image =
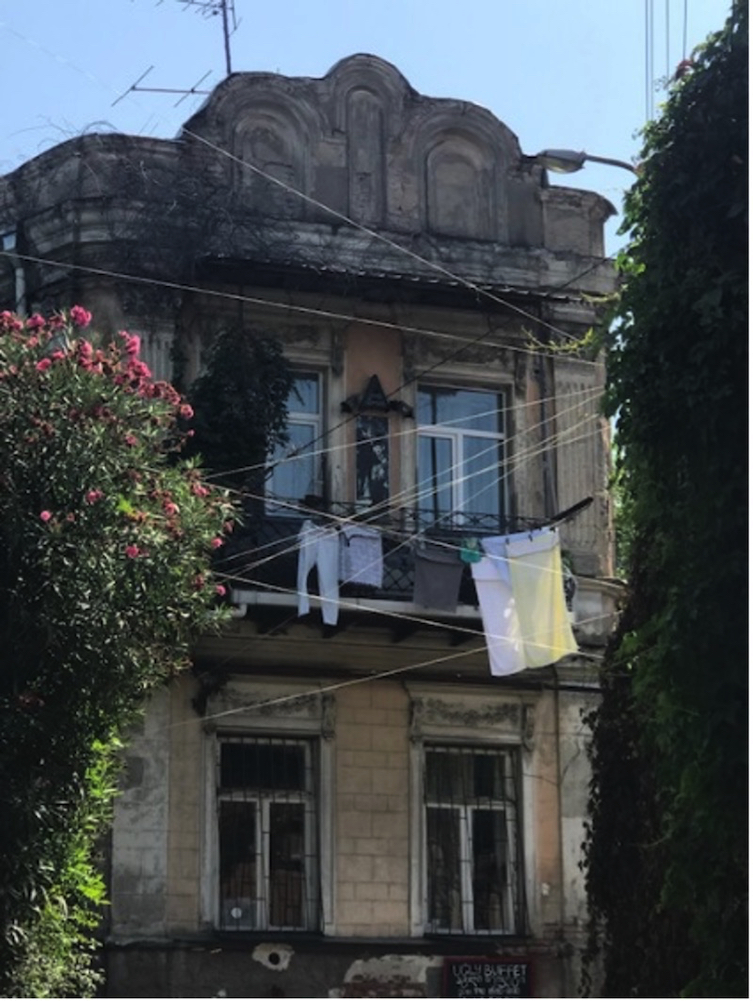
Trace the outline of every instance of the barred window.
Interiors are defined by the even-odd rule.
[[[307,740],[226,736],[219,739],[217,765],[220,926],[228,930],[278,929],[283,930],[310,930],[317,927],[319,915],[318,896],[318,853],[315,793],[315,743]]]
[[[513,934],[521,931],[522,891],[522,870],[519,834],[518,753],[513,749],[426,745],[424,763],[426,930],[433,933],[462,934]]]

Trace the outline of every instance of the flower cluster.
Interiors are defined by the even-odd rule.
[[[24,399],[7,420],[18,428],[18,441],[32,449],[40,468],[39,482],[31,486],[40,494],[35,513],[48,538],[85,539],[88,532],[108,532],[107,551],[119,552],[130,575],[156,576],[170,565],[173,579],[176,565],[185,567],[186,594],[212,608],[212,598],[225,593],[225,586],[215,581],[210,556],[222,547],[225,534],[233,528],[232,509],[225,494],[203,482],[199,469],[189,463],[166,463],[167,452],[179,451],[191,431],[184,426],[193,416],[192,408],[169,383],[155,379],[141,356],[142,342],[140,335],[121,330],[110,344],[88,332],[92,314],[81,306],[46,318],[37,313],[25,320],[9,312],[0,313],[0,380],[5,380],[11,398]],[[53,483],[45,485],[41,467],[58,471]],[[86,453],[90,444],[98,457],[93,461]]]

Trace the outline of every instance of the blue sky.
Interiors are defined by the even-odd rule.
[[[724,24],[730,0],[465,0],[275,0],[234,0],[238,27],[231,41],[233,70],[257,70],[320,77],[339,59],[356,52],[371,52],[395,64],[416,90],[428,95],[466,99],[490,110],[517,134],[525,154],[549,147],[567,147],[629,161],[637,158],[648,103],[658,109],[663,98],[662,80],[693,47]],[[53,145],[84,131],[120,131],[171,138],[204,98],[193,95],[174,106],[180,95],[137,92],[112,105],[150,66],[154,67],[140,86],[188,89],[211,70],[202,87],[217,85],[226,73],[220,17],[207,18],[178,0],[7,0],[0,7],[2,114],[0,118],[0,173],[5,173]],[[620,208],[629,172],[593,165],[562,182],[598,191]],[[607,250],[613,254],[623,242],[615,219],[607,228]],[[647,73],[647,8],[652,10],[653,61]]]

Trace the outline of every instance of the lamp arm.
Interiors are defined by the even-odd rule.
[[[620,167],[627,170],[636,175],[640,173],[639,169],[626,161],[589,154],[585,154],[585,160]]]

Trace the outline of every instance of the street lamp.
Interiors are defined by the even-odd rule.
[[[639,173],[639,169],[627,162],[621,160],[593,155],[585,152],[565,149],[549,149],[536,154],[533,158],[535,162],[549,170],[560,173],[572,173],[582,169],[587,161],[605,164],[623,168],[636,175]]]

